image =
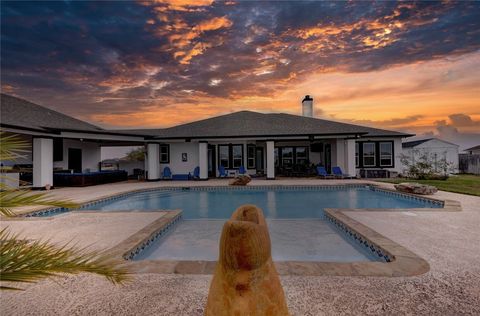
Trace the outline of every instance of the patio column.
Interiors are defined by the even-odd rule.
[[[53,139],[49,138],[33,138],[33,188],[43,188],[47,185],[53,186]]]
[[[271,180],[275,179],[275,166],[274,147],[274,141],[267,141],[266,144],[266,155],[267,179]]]
[[[157,143],[150,143],[148,144],[147,145],[147,154],[148,158],[147,165],[148,175],[148,179],[146,179],[152,181],[155,180],[159,180],[160,178],[159,152],[159,144]]]
[[[353,139],[349,139],[345,140],[345,150],[344,152],[345,156],[345,160],[344,165],[345,163],[345,169],[344,171],[347,175],[354,176],[356,175],[355,154],[355,140]]]
[[[199,165],[200,171],[199,175],[200,179],[205,180],[209,179],[208,178],[208,143],[206,142],[199,142]]]

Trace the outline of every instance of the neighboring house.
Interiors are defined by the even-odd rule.
[[[265,174],[267,179],[273,179],[287,170],[298,165],[324,165],[329,172],[333,166],[340,166],[345,174],[367,176],[391,176],[401,171],[401,165],[399,155],[402,151],[402,138],[414,136],[410,134],[313,118],[313,99],[309,97],[302,102],[304,116],[279,113],[264,114],[250,111],[241,111],[163,129],[106,130],[22,99],[1,94],[1,126],[3,130],[19,134],[32,141],[32,154],[27,158],[33,165],[33,187],[42,187],[53,182],[52,175],[54,169],[63,169],[78,172],[98,172],[101,146],[146,146],[145,168],[148,180],[162,179],[162,172],[167,165],[174,174],[187,174],[200,166],[200,179],[219,176],[218,167],[222,166],[233,175],[242,165],[251,174]]]
[[[438,161],[444,159],[453,166],[449,173],[458,173],[459,161],[459,146],[455,144],[436,138],[428,138],[420,140],[410,141],[402,143],[402,148],[403,154],[410,158],[412,162],[417,160],[421,155],[428,154],[434,165],[434,169],[438,172],[441,172]]]
[[[479,145],[463,150],[468,154],[472,155],[476,155],[480,154],[480,145]]]

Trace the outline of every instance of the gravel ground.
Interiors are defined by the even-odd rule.
[[[296,315],[480,315],[480,225],[480,198],[452,193],[438,192],[436,197],[461,201],[463,212],[356,212],[352,217],[413,251],[428,261],[432,267],[429,272],[421,276],[404,278],[370,277],[303,277],[285,276],[281,278],[286,294],[290,313]],[[22,292],[0,292],[1,315],[201,315],[206,301],[211,276],[151,274],[138,274],[134,281],[124,286],[115,286],[94,275],[83,274],[43,281],[29,286]]]

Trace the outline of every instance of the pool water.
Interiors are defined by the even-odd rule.
[[[254,204],[262,209],[266,218],[281,219],[322,218],[324,208],[412,208],[441,207],[423,200],[417,200],[398,195],[392,195],[379,190],[374,190],[369,187],[337,187],[335,188],[323,188],[302,190],[289,188],[250,189],[240,190],[236,189],[212,190],[163,190],[140,193],[86,207],[84,209],[108,211],[135,210],[144,211],[166,209],[171,210],[180,208],[183,212],[183,219],[227,219],[236,208],[244,204]]]
[[[83,209],[106,211],[152,211],[182,209],[184,220],[180,221],[169,233],[155,242],[138,255],[134,260],[217,260],[220,234],[224,223],[236,208],[244,204],[254,204],[262,209],[267,220],[272,244],[272,256],[275,261],[313,261],[338,262],[378,261],[382,259],[341,231],[324,218],[324,208],[389,208],[393,209],[430,208],[442,206],[423,199],[416,199],[405,195],[401,195],[364,186],[347,187],[300,187],[228,188],[212,188],[170,189],[139,193],[85,207]]]

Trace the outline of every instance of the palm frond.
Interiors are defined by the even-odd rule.
[[[121,284],[130,279],[130,274],[127,269],[121,266],[119,261],[115,260],[108,256],[96,251],[89,251],[85,248],[81,248],[71,247],[66,244],[62,246],[56,246],[51,244],[47,241],[33,241],[23,240],[17,235],[9,232],[5,228],[0,231],[0,281],[5,282],[14,282],[33,283],[45,278],[56,276],[64,273],[71,274],[75,274],[83,272],[95,273],[106,277],[109,281],[115,284]],[[0,289],[20,289],[15,287],[2,285]]]
[[[28,190],[5,190],[6,186],[2,185],[0,193],[0,214],[7,216],[13,216],[15,215],[12,209],[17,207],[42,205],[49,206],[61,207],[70,208],[75,208],[79,205],[69,200],[58,200],[51,198],[46,197],[44,193],[33,193]]]
[[[24,156],[20,153],[27,153],[29,148],[31,147],[30,143],[23,139],[19,135],[13,134],[10,135],[4,131],[0,131],[0,160],[13,161]]]

